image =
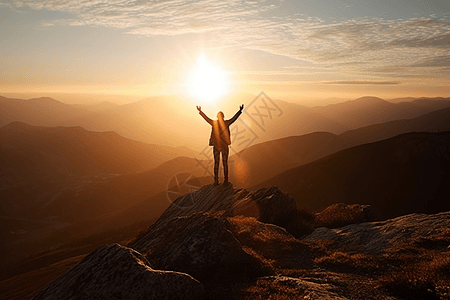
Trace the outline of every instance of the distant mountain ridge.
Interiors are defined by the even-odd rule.
[[[391,103],[380,98],[374,97],[364,97],[354,100],[336,104],[331,104],[324,107],[313,107],[312,110],[317,112],[326,117],[334,120],[344,125],[349,129],[354,129],[373,124],[377,124],[402,119],[409,119],[417,117],[433,111],[445,108],[450,106],[450,98],[444,99],[418,99],[411,102]]]
[[[59,168],[70,168],[70,173],[61,175],[84,175],[100,173],[121,173],[142,172],[155,167],[164,162],[179,156],[193,156],[196,152],[187,148],[176,148],[167,146],[153,145],[125,138],[114,132],[95,132],[86,130],[80,126],[70,127],[52,127],[34,126],[21,122],[13,122],[0,128],[0,137],[2,141],[0,148],[2,152],[3,164],[14,168],[14,162],[27,161],[34,162],[28,168],[27,173],[38,171],[42,174],[46,172],[52,173]],[[54,159],[58,160],[59,165],[54,165]]]
[[[154,97],[123,105],[106,105],[104,110],[100,106],[96,109],[83,106],[67,105],[50,98],[41,98],[26,100],[5,98],[0,96],[0,126],[15,121],[19,121],[40,126],[80,126],[88,130],[99,131],[114,131],[125,137],[149,143],[176,146],[184,145],[199,150],[208,144],[209,128],[199,116],[195,108],[195,103],[189,101],[180,96],[168,96]],[[436,99],[421,98],[410,102],[392,103],[376,97],[364,97],[354,100],[325,106],[307,107],[278,100],[272,100],[282,112],[281,117],[266,123],[263,129],[256,126],[253,121],[244,114],[240,118],[253,128],[260,142],[296,135],[301,135],[319,131],[324,131],[339,134],[345,131],[375,124],[397,120],[414,118],[427,113],[450,106],[450,98]],[[249,114],[254,114],[259,102],[253,102],[253,95],[237,95],[231,96],[224,109],[226,117],[231,117],[243,102]],[[215,117],[216,112],[209,108],[206,112],[211,117]]]

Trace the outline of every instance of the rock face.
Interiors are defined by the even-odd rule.
[[[153,266],[159,269],[172,270],[189,273],[198,279],[225,273],[236,272],[241,275],[248,274],[262,274],[267,273],[261,263],[246,252],[232,232],[232,226],[226,218],[239,215],[255,218],[263,222],[277,224],[285,224],[292,219],[296,211],[296,204],[293,198],[274,187],[259,190],[255,192],[249,192],[243,189],[236,189],[229,185],[208,185],[195,192],[176,199],[171,205],[149,229],[146,234],[131,245],[131,247],[146,255]]]
[[[202,284],[187,274],[169,271],[158,271],[151,268],[148,262],[142,255],[131,249],[116,244],[102,246],[87,256],[79,263],[32,298],[33,300],[68,299],[160,299],[204,299],[204,290]]]
[[[242,199],[236,199],[230,208],[226,212],[226,216],[234,216],[241,215],[249,217],[253,217],[260,221],[260,222],[274,224],[279,226],[283,226],[289,223],[295,216],[297,208],[295,200],[286,193],[284,193],[274,186],[267,189],[261,189],[255,192],[250,193]]]
[[[262,222],[280,225],[288,223],[294,216],[297,208],[295,200],[286,193],[281,192],[277,187],[263,188],[255,192],[250,192],[244,189],[236,189],[231,185],[207,185],[192,193],[183,196],[174,201],[166,211],[161,216],[155,224],[163,223],[175,217],[187,216],[197,212],[220,212],[227,216],[231,216],[242,215],[255,218]]]
[[[173,270],[188,273],[199,279],[206,279],[210,276],[215,276],[233,273],[244,275],[254,274],[259,275],[264,274],[264,269],[260,262],[244,251],[241,245],[230,230],[232,226],[227,219],[204,213],[196,213],[189,216],[176,217],[164,223],[159,223],[151,226],[147,234],[131,246],[135,249],[145,254],[152,266],[158,269]]]
[[[403,244],[407,245],[413,243],[425,245],[436,250],[446,250],[450,243],[449,231],[450,225],[450,212],[444,212],[435,215],[417,214],[411,214],[384,221],[348,225],[340,228],[330,229],[323,227],[317,229],[311,234],[305,237],[304,240],[314,241],[315,240],[333,240],[338,247],[344,247],[350,251],[371,254],[377,253],[391,247]]]

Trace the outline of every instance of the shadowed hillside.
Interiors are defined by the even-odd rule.
[[[355,145],[378,141],[392,137],[401,134],[411,132],[429,132],[450,131],[450,108],[445,108],[443,109],[437,110],[413,119],[398,120],[369,126],[347,131],[338,136],[345,139],[349,142],[349,145]]]
[[[346,148],[348,141],[334,134],[326,132],[316,132],[300,136],[293,136],[275,140],[260,143],[252,146],[230,157],[231,170],[231,175],[235,184],[239,186],[251,186],[273,177],[273,175],[303,164],[308,163]],[[245,175],[239,173],[244,173]]]
[[[450,131],[441,133],[413,133],[405,134],[389,139],[344,150],[314,162],[288,170],[252,188],[256,189],[263,186],[274,185],[287,192],[294,197],[299,205],[318,210],[336,202],[369,204],[374,207],[378,218],[382,219],[413,212],[433,213],[450,209],[447,190],[450,179],[448,170],[450,166]]]

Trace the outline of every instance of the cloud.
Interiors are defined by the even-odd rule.
[[[352,85],[354,84],[359,85],[396,85],[400,84],[400,82],[386,81],[362,81],[354,80],[352,81],[335,81],[321,82],[324,84],[333,84]]]
[[[11,0],[8,4],[19,7],[25,5],[34,9],[42,9],[68,12],[74,15],[66,24],[80,26],[98,26],[124,29],[127,33],[152,36],[161,35],[203,34],[208,36],[208,45],[218,47],[238,47],[264,51],[314,63],[318,67],[350,72],[374,72],[388,68],[394,72],[410,72],[409,67],[430,64],[436,56],[442,57],[440,62],[449,58],[450,24],[430,18],[415,18],[404,20],[356,19],[332,23],[328,23],[316,17],[300,17],[294,13],[289,16],[277,17],[269,12],[277,7],[267,1],[247,1],[233,0],[227,1],[207,0],[193,1],[171,0],[146,1],[142,0],[92,0],[88,1],[72,0]],[[444,61],[443,66],[449,65]]]

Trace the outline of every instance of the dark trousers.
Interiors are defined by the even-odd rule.
[[[220,153],[222,153],[222,160],[224,172],[224,176],[225,180],[228,180],[228,163],[229,147],[225,146],[220,148],[218,147],[213,147],[214,163],[214,176],[215,180],[218,180],[218,175],[220,159]]]

